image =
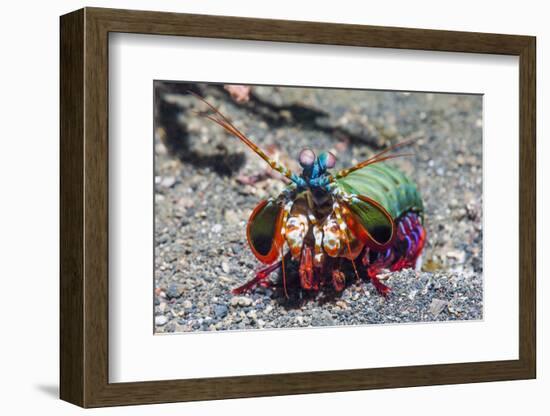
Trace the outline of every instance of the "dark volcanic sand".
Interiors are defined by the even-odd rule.
[[[155,86],[155,155],[155,328],[158,333],[236,329],[277,328],[408,322],[482,319],[483,299],[482,268],[482,102],[480,96],[443,94],[255,87],[250,101],[245,104],[235,104],[221,87],[157,82]],[[285,184],[266,175],[266,163],[216,125],[188,111],[206,108],[196,98],[185,94],[192,87],[230,118],[236,126],[263,148],[275,154],[289,167],[297,171],[296,156],[303,147],[334,152],[338,158],[337,168],[347,167],[394,143],[411,138],[417,138],[415,145],[408,147],[416,156],[390,161],[417,182],[425,203],[425,223],[428,235],[422,271],[405,270],[390,274],[386,281],[393,293],[386,299],[380,296],[369,282],[355,283],[351,274],[349,286],[339,295],[327,301],[322,296],[304,301],[286,299],[280,290],[259,289],[245,296],[232,296],[231,289],[252,278],[261,265],[250,252],[245,237],[246,221],[260,199],[278,194]],[[266,177],[253,185],[243,185],[242,181],[254,175]]]

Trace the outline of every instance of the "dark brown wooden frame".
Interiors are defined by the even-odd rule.
[[[536,378],[536,274],[536,180],[535,173],[536,41],[534,37],[524,36],[335,24],[91,8],[85,8],[63,16],[60,21],[61,35],[61,155],[60,332],[60,395],[63,400],[86,407],[328,392]],[[519,356],[517,360],[283,374],[109,384],[108,370],[108,36],[110,32],[134,33],[357,46],[511,55],[519,56],[520,74],[520,143],[520,187]]]

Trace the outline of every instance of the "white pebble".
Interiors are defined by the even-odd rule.
[[[162,315],[159,315],[155,317],[155,325],[158,326],[163,326],[168,322],[168,318],[166,316]]]
[[[430,312],[435,316],[439,315],[444,309],[447,305],[448,302],[440,299],[433,299],[430,305]]]
[[[241,297],[238,302],[240,306],[250,306],[252,303],[252,299],[251,299],[247,297]]]
[[[175,184],[176,180],[173,176],[167,176],[162,179],[161,184],[163,187],[168,188],[172,187]]]

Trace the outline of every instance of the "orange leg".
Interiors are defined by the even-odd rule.
[[[331,273],[332,281],[334,289],[338,292],[341,292],[345,287],[345,274],[341,271],[337,269],[333,269]]]
[[[302,252],[299,269],[300,283],[302,288],[307,290],[314,289],[318,289],[318,284],[314,280],[314,276],[311,247],[304,246]]]

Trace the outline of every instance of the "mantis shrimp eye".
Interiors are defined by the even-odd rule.
[[[306,148],[301,151],[299,155],[299,162],[302,167],[309,167],[313,165],[316,157],[314,152],[310,149]]]
[[[336,157],[333,153],[329,152],[323,152],[319,157],[321,165],[326,169],[331,169],[335,166],[336,162]]]

